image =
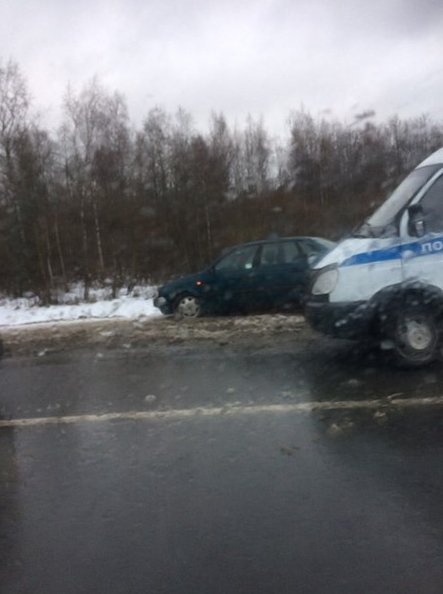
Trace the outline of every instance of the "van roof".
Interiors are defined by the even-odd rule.
[[[443,148],[440,148],[429,156],[422,162],[416,167],[419,168],[430,165],[442,164],[443,166]]]

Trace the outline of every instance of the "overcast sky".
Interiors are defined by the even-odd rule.
[[[17,60],[28,82],[35,108],[42,112],[45,124],[56,125],[64,92],[69,82],[77,90],[95,75],[110,90],[118,90],[125,95],[132,120],[139,123],[150,108],[159,105],[173,112],[180,105],[192,113],[199,128],[204,127],[212,110],[224,112],[231,123],[242,124],[247,114],[262,116],[268,129],[281,134],[291,110],[303,106],[314,114],[327,114],[351,122],[357,113],[373,108],[380,120],[395,113],[403,117],[425,113],[443,120],[443,1],[434,0],[166,0],[0,0],[0,58]]]

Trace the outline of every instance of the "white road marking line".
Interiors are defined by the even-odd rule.
[[[267,414],[306,413],[318,411],[353,410],[388,408],[407,408],[443,406],[443,396],[438,397],[378,399],[366,400],[328,401],[316,401],[295,403],[252,405],[228,405],[224,407],[198,407],[194,408],[156,411],[132,411],[97,414],[89,414],[47,417],[26,418],[6,420],[0,420],[0,428],[23,427],[46,425],[85,423],[97,423],[118,420],[174,420],[191,419],[197,417],[213,417]]]

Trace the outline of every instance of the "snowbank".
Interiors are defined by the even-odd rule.
[[[107,288],[94,289],[90,290],[90,303],[81,302],[82,288],[78,285],[72,287],[68,293],[61,294],[58,299],[61,305],[39,306],[37,297],[29,295],[25,298],[15,299],[0,298],[0,326],[14,326],[26,324],[61,321],[68,321],[90,319],[119,318],[134,319],[147,316],[152,317],[161,315],[158,309],[154,307],[153,302],[154,287],[137,286],[129,293],[126,288],[120,290],[116,299],[110,299],[111,290]]]

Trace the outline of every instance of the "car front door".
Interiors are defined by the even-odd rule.
[[[256,299],[257,285],[256,277],[257,269],[257,244],[251,244],[235,248],[217,262],[213,269],[213,277],[211,290],[213,297],[218,309],[225,311],[231,311],[249,309],[249,305]]]

